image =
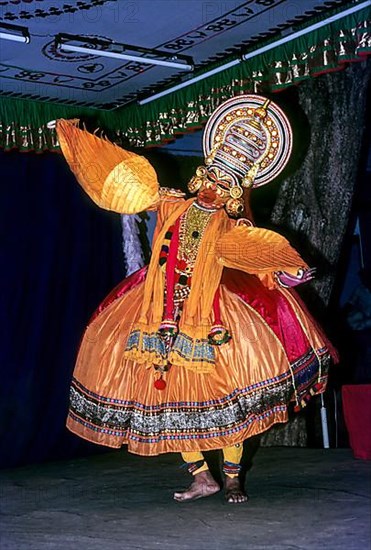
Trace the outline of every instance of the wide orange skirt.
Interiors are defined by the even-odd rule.
[[[221,285],[220,300],[222,319],[232,335],[232,340],[216,349],[216,363],[214,373],[199,374],[185,368],[172,366],[166,377],[166,389],[161,391],[154,388],[155,371],[151,365],[139,365],[123,356],[128,335],[139,315],[143,295],[145,270],[141,270],[119,288],[103,305],[87,328],[81,344],[71,387],[70,404],[67,426],[72,432],[90,441],[111,447],[119,447],[126,443],[130,452],[142,455],[156,455],[160,453],[216,449],[241,442],[249,437],[265,431],[274,424],[287,421],[290,400],[303,405],[311,395],[324,390],[330,356],[326,338],[291,292],[285,290],[269,291],[262,287],[256,278],[229,270],[230,276]]]

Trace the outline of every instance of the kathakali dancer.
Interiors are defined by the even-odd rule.
[[[120,213],[137,213],[146,210],[157,210],[157,221],[150,264],[126,278],[99,307],[87,328],[80,347],[70,392],[70,407],[67,425],[72,432],[95,443],[117,448],[127,443],[129,452],[147,456],[171,452],[180,452],[194,481],[186,491],[173,494],[177,501],[186,501],[210,495],[221,489],[208,470],[202,451],[222,448],[224,457],[225,491],[227,502],[245,502],[247,498],[239,479],[243,440],[288,420],[288,404],[293,401],[298,410],[314,395],[325,390],[331,352],[329,343],[291,288],[312,278],[313,272],[285,238],[274,232],[256,227],[244,214],[243,190],[264,185],[280,173],[288,161],[292,147],[291,129],[286,116],[276,104],[261,96],[249,94],[235,97],[223,103],[208,120],[204,133],[205,166],[200,166],[189,183],[189,190],[198,196],[186,200],[180,191],[159,187],[155,172],[147,160],[77,127],[77,121],[58,120],[56,126],[62,152],[83,188],[100,207]]]

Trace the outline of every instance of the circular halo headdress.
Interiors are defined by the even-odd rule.
[[[288,162],[292,149],[292,131],[287,117],[278,105],[263,96],[252,94],[246,94],[228,99],[216,109],[209,119],[205,127],[203,138],[203,146],[206,163],[210,167],[217,167],[232,176],[236,186],[251,187],[259,187],[268,183],[281,172]]]

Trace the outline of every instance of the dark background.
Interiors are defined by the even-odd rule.
[[[72,435],[64,427],[67,412],[69,384],[80,338],[90,316],[100,301],[125,275],[123,265],[120,216],[98,209],[82,191],[60,154],[6,153],[0,151],[2,186],[0,206],[1,234],[1,300],[0,317],[1,335],[0,358],[1,372],[0,395],[0,410],[1,466],[13,466],[55,458],[64,458],[83,452],[99,452],[99,448]]]

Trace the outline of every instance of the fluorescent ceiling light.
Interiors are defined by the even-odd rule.
[[[234,60],[230,62],[199,75],[195,77],[180,83],[168,89],[138,101],[138,104],[143,105],[157,99],[197,82],[202,80],[208,77],[223,71],[239,64],[241,61],[239,58]]]
[[[81,53],[86,53],[90,55],[101,57],[101,56],[111,58],[137,62],[150,65],[155,65],[184,70],[193,70],[193,62],[191,58],[187,56],[169,54],[155,49],[150,49],[112,42],[110,41],[65,34],[60,34],[56,36],[56,47],[63,51],[67,51]],[[80,44],[66,43],[69,42],[80,42]]]
[[[23,43],[30,43],[30,37],[29,32],[27,28],[21,26],[4,23],[0,22],[0,39],[8,40]]]
[[[371,6],[371,0],[368,0],[360,4],[354,6],[340,13],[338,13],[322,21],[309,26],[303,29],[267,45],[257,49],[252,52],[244,54],[241,58],[245,61],[279,46],[311,32],[336,21],[360,10]]]
[[[371,7],[371,0],[367,0],[348,9],[340,13],[338,13],[322,21],[294,33],[263,47],[243,55],[241,59],[236,59],[226,64],[216,68],[190,79],[182,82],[174,86],[148,97],[138,101],[138,105],[143,105],[186,87],[215,74],[230,68],[242,61],[245,61],[267,51],[277,47],[292,40],[322,27],[367,7]]]
[[[63,51],[68,51],[82,53],[87,53],[91,55],[134,61],[136,61],[151,65],[158,65],[168,67],[176,68],[186,70],[192,70],[193,66],[191,65],[173,61],[170,61],[153,58],[148,58],[127,54],[110,51],[98,50],[93,50],[90,48],[82,46],[77,46],[66,44],[61,44],[60,49]]]

